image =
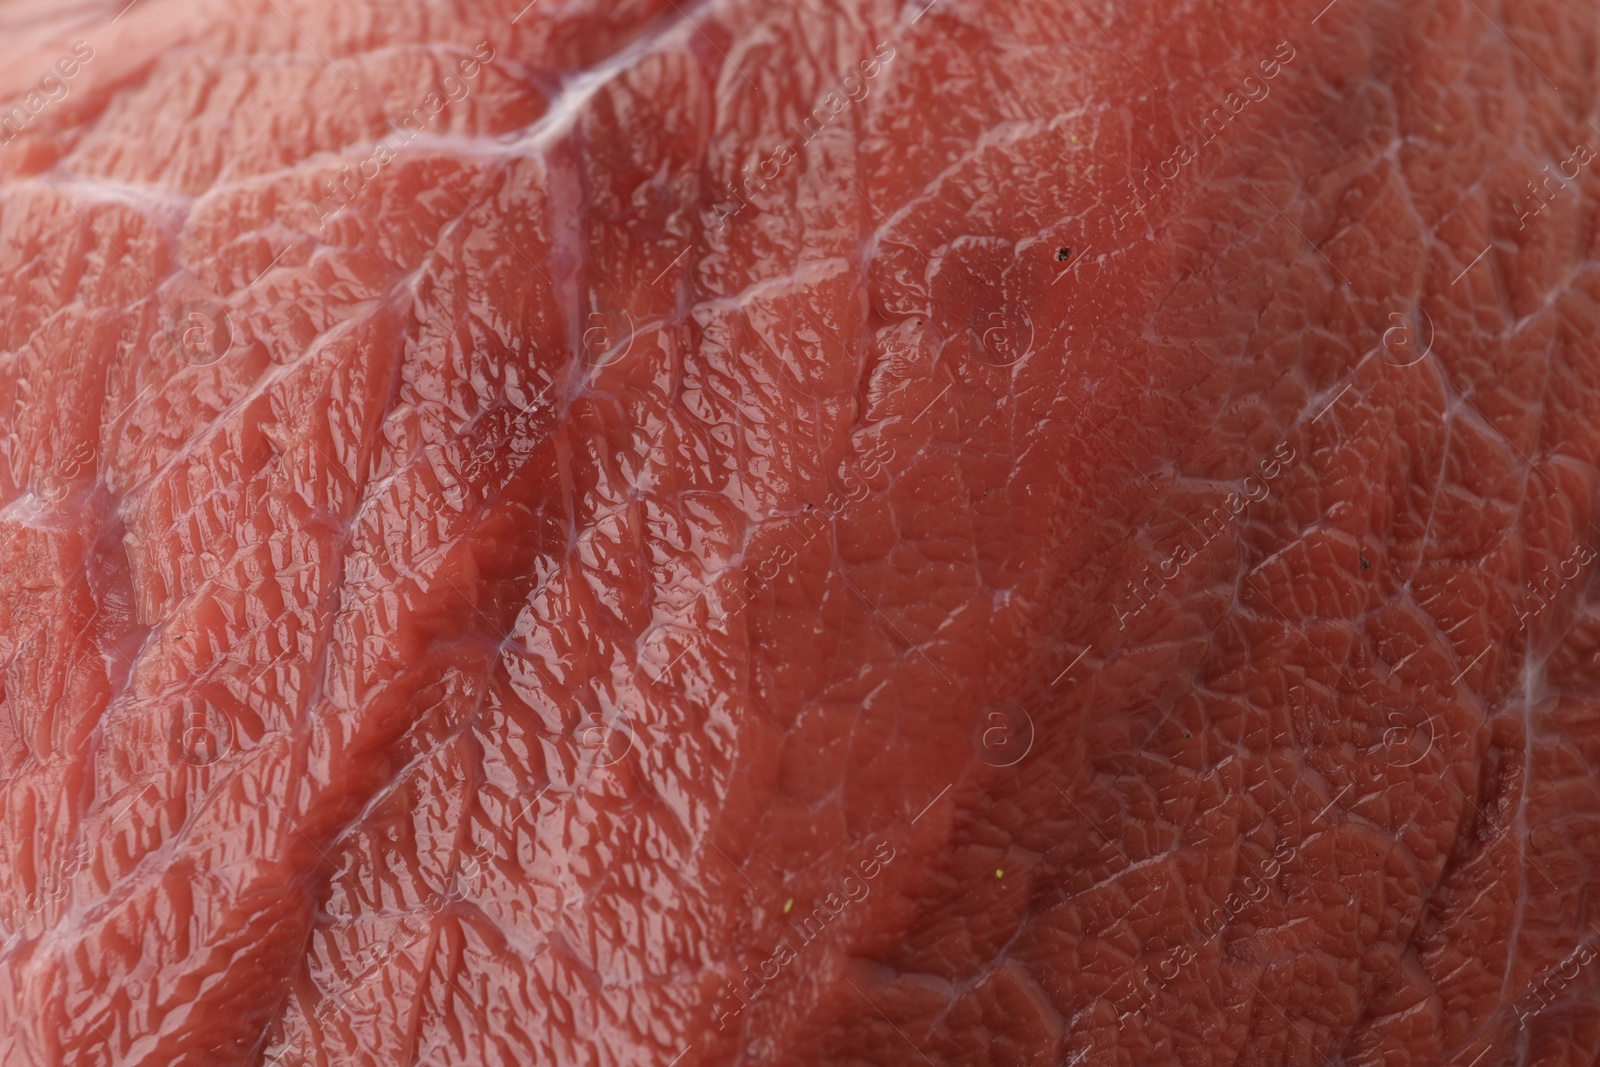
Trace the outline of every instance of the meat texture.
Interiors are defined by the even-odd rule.
[[[1600,622],[1593,591],[1600,426],[1595,200],[1600,12],[1579,0],[1016,0],[707,0],[357,0],[7,0],[0,17],[0,1063],[22,1067],[901,1064],[1583,1065],[1599,1058]]]

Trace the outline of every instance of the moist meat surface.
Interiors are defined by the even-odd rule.
[[[266,1],[5,2],[0,7],[0,1055],[4,1065],[933,1064],[1592,1064],[1600,1054],[1596,905],[1599,632],[1592,592],[1600,379],[1595,295],[1596,9],[1573,0],[910,3]]]

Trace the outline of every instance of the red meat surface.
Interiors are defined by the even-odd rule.
[[[4,1067],[525,1065],[1592,1064],[1599,1058],[1600,622],[1592,592],[1600,403],[1594,173],[1600,15],[1579,0],[717,2],[188,0],[4,0],[0,16],[0,1055]]]

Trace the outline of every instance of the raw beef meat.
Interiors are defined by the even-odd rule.
[[[33,1067],[521,1065],[1592,1064],[1599,1058],[1600,620],[1593,589],[1600,413],[1594,169],[1600,13],[1577,0],[717,2],[185,0],[0,1],[0,1064]]]

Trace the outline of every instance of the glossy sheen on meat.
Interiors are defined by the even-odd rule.
[[[0,1063],[21,1065],[914,1064],[1586,1064],[1600,1056],[1596,906],[1599,627],[1591,599],[1600,381],[1595,298],[1596,10],[1575,0],[906,3],[370,2],[0,4],[0,477]]]

